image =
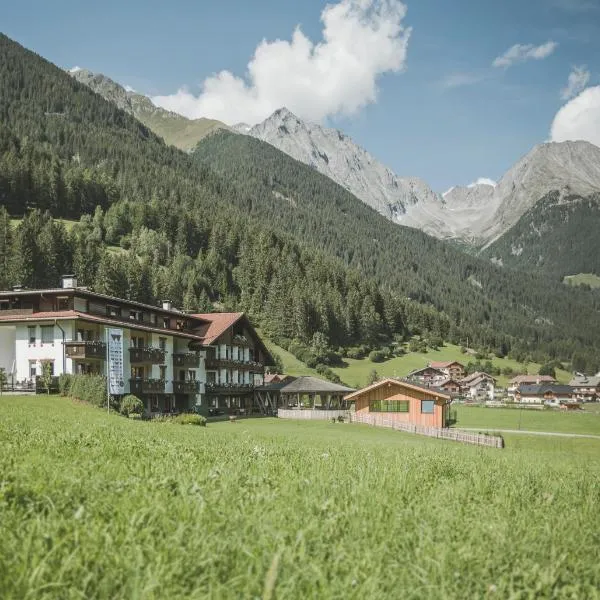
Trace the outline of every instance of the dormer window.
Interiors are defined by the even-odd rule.
[[[168,317],[163,317],[163,328],[167,329],[170,328],[170,318]]]
[[[107,305],[106,309],[107,313],[108,316],[115,317],[120,317],[121,315],[121,311],[120,307],[113,305]]]

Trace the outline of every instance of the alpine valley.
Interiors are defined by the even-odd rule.
[[[80,73],[74,77],[6,37],[0,36],[0,239],[0,287],[54,285],[61,273],[77,272],[81,283],[103,293],[154,303],[164,297],[186,310],[203,311],[218,308],[246,311],[267,337],[287,348],[326,347],[331,352],[360,345],[378,348],[412,338],[460,342],[468,337],[473,347],[545,361],[582,355],[596,369],[600,356],[600,295],[589,289],[576,290],[543,273],[523,274],[487,257],[476,257],[415,228],[401,225],[429,209],[442,224],[452,202],[477,205],[478,190],[439,196],[418,180],[397,178],[339,132],[304,124],[283,109],[271,117],[289,132],[275,129],[291,143],[294,126],[303,129],[298,147],[321,139],[311,166],[257,137],[270,137],[268,122],[249,130],[255,135],[241,135],[220,126],[210,135],[195,134],[201,139],[191,152],[180,149],[158,137],[184,148],[193,144],[169,137],[155,124],[172,121],[187,129],[183,118],[154,108],[143,99],[113,88],[105,79]],[[543,191],[546,176],[567,155],[573,157],[558,182],[569,182],[569,199],[594,190],[596,147],[582,144],[540,146],[528,161],[519,163],[496,188],[500,191],[514,187],[511,200],[498,203],[496,189],[481,188],[482,197],[510,208],[532,187]],[[330,173],[326,177],[318,166],[355,163],[355,169],[335,167],[335,173],[347,172],[348,181],[341,186]],[[372,185],[378,190],[377,210],[357,198]],[[536,203],[506,213],[502,233]],[[95,93],[77,79],[101,83]],[[556,202],[568,198],[561,187]]]

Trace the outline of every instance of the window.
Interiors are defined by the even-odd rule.
[[[163,337],[160,337],[159,340],[159,346],[160,350],[165,351],[166,351],[166,345],[167,339]]]
[[[421,403],[421,413],[426,414],[433,414],[434,412],[434,408],[435,404],[434,400],[422,400]]]
[[[142,319],[142,312],[137,310],[130,310],[129,313],[129,318],[132,320],[141,321]]]
[[[154,313],[150,313],[150,323],[154,325],[158,324],[157,323],[157,315]]]
[[[35,345],[36,343],[36,327],[34,326],[29,326],[28,329],[28,334],[29,344],[31,344]]]
[[[37,373],[37,368],[36,361],[29,361],[29,376],[33,378],[36,377]]]
[[[41,326],[41,343],[54,343],[54,325],[49,326]]]
[[[168,329],[170,326],[170,321],[169,317],[163,317],[163,328],[164,328]]]
[[[370,412],[384,412],[407,413],[409,412],[409,400],[375,400],[370,403]]]
[[[167,369],[166,365],[160,365],[159,367],[160,375],[160,379],[164,381],[165,379],[166,381],[166,375]]]
[[[70,297],[67,296],[63,297],[57,297],[57,309],[58,311],[69,310],[69,298]]]
[[[111,305],[107,305],[106,309],[108,317],[109,316],[116,317],[120,317],[121,315],[121,311],[119,307],[117,306]]]
[[[196,371],[194,370],[188,370],[188,380],[191,381],[196,381]]]

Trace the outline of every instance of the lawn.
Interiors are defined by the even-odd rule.
[[[600,563],[596,560],[600,527],[600,443],[595,440],[511,438],[506,450],[485,449],[359,425],[281,421],[269,419],[210,424],[205,428],[129,420],[58,397],[0,398],[0,587],[2,600],[72,598],[150,599],[169,598],[356,598],[596,598],[600,587]]]
[[[600,414],[597,409],[597,405],[591,405],[581,412],[570,412],[566,413],[552,410],[512,409],[477,407],[458,405],[453,405],[453,410],[457,411],[457,421],[455,426],[459,428],[475,428],[479,427],[489,429],[493,428],[567,433],[600,435]]]
[[[72,227],[79,221],[64,219],[59,219],[54,219],[59,222],[63,223],[67,231],[71,231]],[[11,219],[10,221],[12,226],[15,228],[19,225],[22,219]]]
[[[465,365],[476,360],[472,355],[462,353],[459,346],[447,344],[438,350],[430,350],[426,353],[409,353],[381,363],[373,363],[367,358],[360,360],[345,358],[346,367],[333,368],[334,372],[348,385],[357,388],[363,387],[367,384],[370,373],[374,368],[381,377],[403,377],[415,369],[421,368],[433,361],[445,361],[456,360]],[[284,365],[284,372],[291,375],[310,375],[319,376],[314,369],[309,368],[295,357],[284,349],[271,342],[267,342],[269,349],[275,351],[281,358]],[[508,367],[523,374],[537,374],[541,365],[536,363],[529,363],[526,368],[523,364],[511,359],[493,357],[491,361],[493,365],[502,369]],[[561,382],[567,383],[571,378],[570,372],[562,370],[557,370],[557,379]],[[499,386],[506,387],[509,378],[501,375],[496,378]]]

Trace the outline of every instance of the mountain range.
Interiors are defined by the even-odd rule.
[[[171,147],[133,116],[48,62],[0,34],[0,202],[4,216],[0,234],[7,269],[0,271],[5,286],[19,284],[31,287],[53,283],[59,273],[78,272],[83,284],[106,293],[153,303],[164,296],[190,311],[215,301],[230,310],[246,310],[268,335],[289,349],[294,341],[310,345],[315,333],[323,334],[335,348],[368,344],[376,348],[413,335],[459,342],[467,336],[476,347],[539,357],[540,362],[550,357],[569,357],[581,349],[597,364],[600,297],[595,292],[574,290],[541,273],[523,274],[471,255],[415,229],[393,223],[331,179],[258,138],[222,130],[201,139],[192,153]],[[70,231],[49,216],[73,221]],[[13,234],[9,219],[21,219]]]
[[[192,150],[205,136],[220,130],[228,130],[262,140],[327,176],[393,222],[419,229],[437,238],[458,241],[475,251],[493,246],[495,240],[509,233],[512,227],[543,198],[555,191],[562,197],[586,198],[600,191],[600,148],[584,141],[539,144],[523,157],[494,185],[483,183],[454,187],[442,194],[434,192],[425,181],[415,177],[400,177],[339,130],[304,121],[285,108],[279,109],[264,121],[253,126],[242,123],[229,127],[223,123],[208,119],[191,120],[155,106],[147,97],[125,89],[105,76],[80,69],[71,71],[72,76],[135,117],[172,145],[185,150]]]

